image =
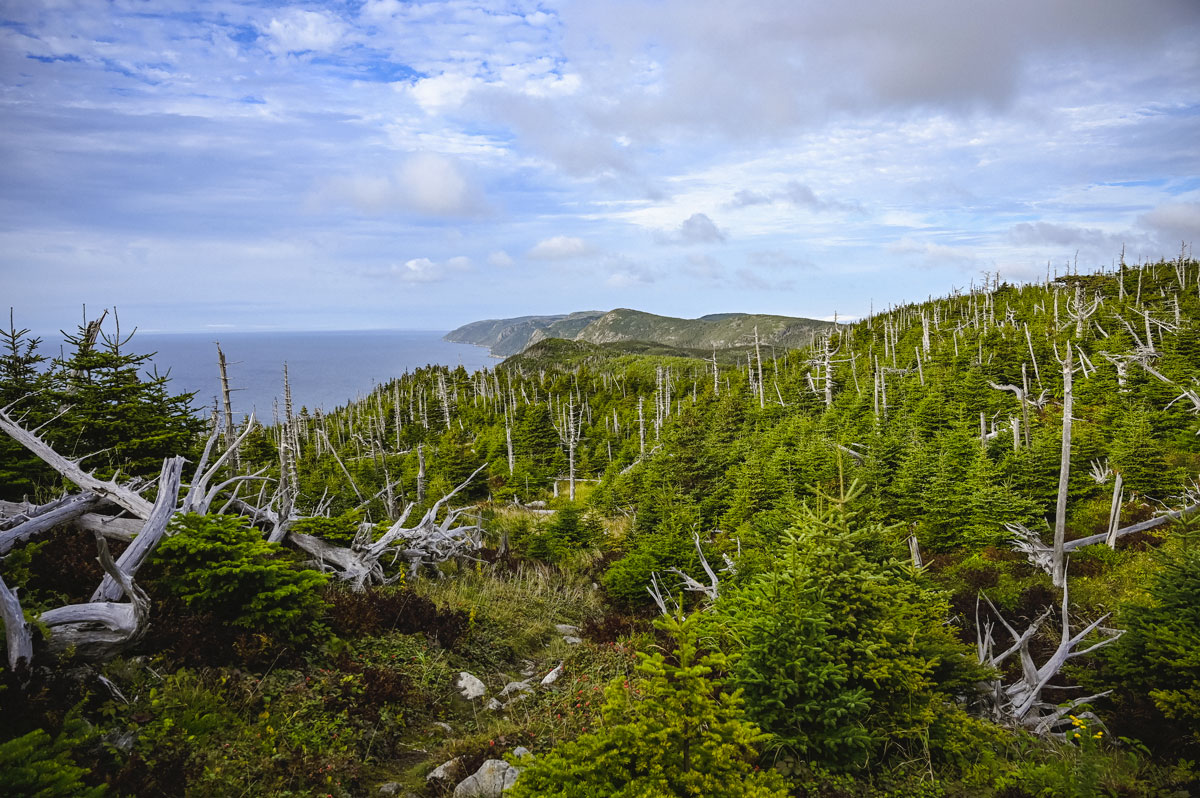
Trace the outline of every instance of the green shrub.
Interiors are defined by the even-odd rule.
[[[692,531],[696,524],[695,514],[687,507],[671,510],[653,529],[636,534],[628,553],[610,566],[601,580],[605,589],[612,598],[629,605],[648,604],[650,600],[647,590],[651,583],[651,575],[656,572],[662,574],[674,567],[689,573],[695,572],[699,566]]]
[[[1194,753],[1200,749],[1200,544],[1180,538],[1181,545],[1160,555],[1158,567],[1150,576],[1145,595],[1130,601],[1120,608],[1117,619],[1128,630],[1107,653],[1107,662],[1121,688],[1150,698],[1154,706],[1175,730],[1168,735]]]
[[[89,770],[80,767],[72,760],[69,751],[80,740],[66,730],[53,740],[44,729],[36,729],[24,735],[0,744],[0,792],[12,798],[91,798],[105,794],[104,787],[87,787],[82,780]]]
[[[889,534],[879,525],[862,525],[843,502],[828,502],[823,509],[807,509],[781,542],[774,562],[761,572],[732,586],[716,605],[716,616],[737,655],[732,673],[736,685],[744,688],[749,716],[774,736],[782,748],[818,765],[837,769],[858,768],[869,762],[926,755],[940,747],[955,748],[951,694],[965,691],[983,674],[943,622],[948,614],[947,601],[906,564],[881,553]]]
[[[319,590],[326,582],[326,576],[313,570],[299,568],[289,560],[283,548],[263,540],[259,531],[247,525],[245,519],[235,516],[189,514],[174,517],[169,528],[170,535],[159,544],[154,558],[162,570],[159,584],[194,611],[211,613],[218,619],[249,630],[289,633],[304,632],[319,615],[323,606]]]
[[[314,536],[334,545],[349,547],[354,540],[364,517],[364,512],[360,510],[351,510],[335,517],[310,517],[297,520],[289,527],[290,531]]]
[[[602,795],[617,798],[640,798],[644,796],[705,796],[709,798],[783,798],[787,794],[777,773],[757,770],[755,747],[765,736],[744,716],[739,695],[719,692],[710,675],[726,666],[723,654],[702,654],[697,644],[695,622],[665,619],[660,626],[676,637],[677,645],[673,656],[639,653],[638,671],[645,677],[632,688],[616,679],[607,687],[601,727],[534,759],[518,779],[510,798],[589,798]]]
[[[548,562],[559,562],[572,552],[593,546],[599,540],[601,532],[600,524],[594,517],[586,516],[576,503],[567,503],[559,509],[544,527],[529,535],[523,542],[524,553],[531,557]]]

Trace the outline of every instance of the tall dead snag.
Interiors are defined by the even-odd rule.
[[[820,355],[812,358],[808,362],[812,369],[822,369],[823,392],[817,390],[811,370],[808,375],[810,387],[814,393],[823,396],[826,407],[832,406],[833,400],[833,367],[834,363],[847,362],[843,360],[834,360],[834,356],[842,349],[841,339],[835,348],[832,344],[832,337],[837,331],[836,324],[821,338],[821,346]]]
[[[1114,473],[1114,487],[1110,510],[1108,530],[1105,543],[1111,548],[1115,548],[1118,534],[1123,494],[1123,476],[1118,472]]]
[[[1070,659],[1090,653],[1115,642],[1124,632],[1100,626],[1109,616],[1103,615],[1072,635],[1070,630],[1068,591],[1064,582],[1061,607],[1062,627],[1058,646],[1042,664],[1038,665],[1030,649],[1031,642],[1053,611],[1049,608],[1021,633],[1012,627],[985,594],[980,593],[980,597],[990,610],[990,618],[981,622],[979,600],[976,607],[977,649],[979,663],[999,669],[1012,654],[1018,654],[1022,674],[1007,685],[999,678],[992,681],[987,699],[993,720],[1013,726],[1025,728],[1038,734],[1050,734],[1069,723],[1068,717],[1079,706],[1107,694],[1106,692],[1075,699],[1064,704],[1044,701],[1041,694]],[[995,652],[993,616],[1012,638],[1011,646],[1000,653]],[[1083,649],[1078,648],[1095,633],[1101,637]]]
[[[1065,555],[1064,550],[1068,485],[1070,468],[1073,400],[1073,387],[1072,346],[1068,340],[1066,347],[1066,355],[1062,363],[1064,386],[1063,419],[1060,470],[1055,519],[1052,580],[1054,585],[1065,589]]]
[[[381,562],[385,556],[391,554],[393,563],[398,559],[406,562],[410,573],[415,576],[426,565],[434,567],[452,558],[464,556],[482,547],[483,529],[477,524],[457,526],[458,521],[467,508],[449,509],[440,523],[437,518],[449,500],[466,487],[486,466],[486,462],[461,484],[434,503],[418,524],[412,527],[404,526],[413,505],[409,505],[388,531],[376,541],[371,541],[368,534],[362,534],[347,548],[332,545],[314,536],[292,532],[287,535],[287,542],[311,556],[318,567],[331,571],[337,578],[347,582],[357,591],[369,584],[383,584],[387,582]]]
[[[231,391],[228,380],[226,359],[218,341],[217,345],[218,361],[223,400],[224,422],[224,432],[226,445],[230,448],[230,453],[235,472],[241,468],[238,449],[235,443],[234,424],[232,416],[231,397]]]
[[[416,499],[417,503],[421,503],[425,500],[426,473],[423,443],[419,443],[417,447],[418,470],[416,480]]]
[[[574,405],[574,396],[570,395],[567,407],[559,421],[554,427],[561,441],[568,451],[568,459],[569,499],[574,502],[576,496],[575,485],[575,454],[577,445],[580,439],[581,429],[581,419],[577,418]]]
[[[754,339],[755,355],[757,362],[757,390],[760,407],[760,409],[765,408],[765,397],[763,389],[763,384],[762,361],[757,325],[754,326]]]

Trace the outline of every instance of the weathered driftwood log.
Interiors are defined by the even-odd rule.
[[[103,661],[120,653],[145,634],[150,602],[146,595],[112,559],[103,536],[97,535],[98,560],[106,573],[105,581],[112,579],[119,591],[129,598],[129,602],[99,601],[63,606],[42,613],[37,620],[49,629],[48,649],[56,654],[72,649],[79,658],[89,661]]]
[[[158,484],[158,494],[150,514],[139,533],[123,553],[114,567],[130,580],[153,551],[165,532],[168,522],[175,513],[184,459],[181,455],[164,460]],[[90,598],[94,602],[119,600],[123,590],[123,583],[109,572]],[[106,544],[103,550],[107,552]]]
[[[7,554],[15,546],[58,525],[75,520],[100,504],[100,496],[86,492],[78,495],[71,495],[41,506],[24,505],[6,502],[0,508],[0,526],[8,524],[0,533],[0,556]],[[11,515],[7,515],[12,509],[16,511]],[[24,506],[24,510],[18,509]]]
[[[145,594],[113,560],[103,536],[96,534],[98,559],[108,578],[113,579],[119,590],[129,598],[129,602],[97,601],[54,608],[41,614],[37,620],[48,631],[47,648],[54,655],[70,651],[84,661],[103,661],[120,653],[145,634],[150,602]],[[27,666],[33,659],[31,626],[26,622],[16,593],[0,580],[0,613],[5,625],[9,669],[18,670],[23,660]]]
[[[354,589],[360,590],[368,584],[385,584],[383,557],[391,553],[393,563],[398,559],[406,562],[410,573],[414,576],[426,565],[435,566],[452,558],[463,556],[482,547],[482,529],[477,525],[455,526],[467,508],[449,509],[440,523],[437,518],[445,504],[463,489],[486,467],[486,462],[462,483],[437,501],[425,514],[419,523],[412,527],[404,527],[413,505],[408,506],[397,521],[376,541],[370,541],[368,536],[360,535],[349,548],[335,546],[310,535],[288,532],[286,541],[310,555],[319,567],[331,569],[336,577],[351,584]]]
[[[7,414],[8,408],[0,409],[0,429],[41,459],[57,472],[84,490],[109,500],[141,519],[147,519],[152,509],[152,504],[129,487],[112,481],[101,480],[79,467],[80,460],[70,460],[57,452],[36,434],[25,429]]]
[[[1178,510],[1168,512],[1154,518],[1101,534],[1065,541],[1063,548],[1064,552],[1068,553],[1087,546],[1106,543],[1110,545],[1123,536],[1149,530],[1190,516],[1200,510],[1200,504],[1193,504]],[[1053,574],[1053,549],[1042,542],[1038,534],[1019,524],[1005,524],[1006,528],[1013,536],[1011,540],[1013,547],[1024,554],[1030,562],[1048,573]]]
[[[143,521],[139,519],[110,516],[97,513],[86,513],[71,522],[77,527],[85,531],[102,534],[107,540],[115,540],[128,543],[139,533],[144,525]]]
[[[1059,645],[1040,667],[1029,650],[1031,642],[1053,610],[1048,609],[1023,631],[1019,632],[1007,622],[987,596],[981,592],[980,597],[1014,641],[1008,648],[998,654],[994,652],[993,622],[990,616],[985,622],[980,619],[980,603],[977,599],[976,616],[978,662],[997,668],[1014,654],[1020,656],[1021,676],[1006,686],[999,677],[989,685],[988,698],[990,713],[996,722],[1027,728],[1037,734],[1051,734],[1068,723],[1067,717],[1079,706],[1107,694],[1103,693],[1079,698],[1064,703],[1043,701],[1042,692],[1070,659],[1087,654],[1115,642],[1124,632],[1100,626],[1109,616],[1103,615],[1072,635],[1070,631],[1068,590],[1064,580],[1061,608],[1062,626]],[[1093,633],[1101,635],[1100,639],[1080,649]]]
[[[9,588],[0,577],[0,619],[3,619],[6,635],[7,659],[9,670],[16,671],[20,668],[22,661],[27,665],[32,661],[32,636],[29,624],[25,621],[20,602],[15,591]]]

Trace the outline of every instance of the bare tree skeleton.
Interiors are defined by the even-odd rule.
[[[449,509],[440,523],[437,517],[450,499],[468,486],[477,475],[488,466],[485,462],[462,483],[438,500],[414,527],[404,526],[414,505],[409,504],[396,522],[377,541],[371,542],[368,535],[360,534],[349,548],[334,546],[313,536],[292,532],[287,535],[288,542],[310,555],[320,568],[332,570],[337,578],[347,582],[357,591],[370,584],[383,584],[387,582],[381,561],[387,553],[407,562],[410,574],[416,575],[426,564],[434,567],[450,559],[463,556],[482,547],[482,528],[477,524],[457,526],[459,519],[468,508]]]
[[[1107,692],[1075,699],[1062,705],[1043,701],[1042,692],[1070,659],[1087,654],[1113,643],[1121,636],[1123,631],[1105,628],[1100,625],[1110,616],[1104,615],[1088,624],[1072,636],[1070,631],[1068,591],[1064,581],[1061,608],[1062,626],[1059,645],[1040,667],[1030,651],[1030,643],[1053,611],[1049,608],[1022,632],[1017,632],[982,592],[980,597],[1014,641],[1008,648],[998,654],[994,651],[993,623],[991,619],[981,622],[979,601],[976,608],[977,650],[979,663],[997,668],[1014,653],[1019,655],[1021,666],[1021,677],[1005,686],[1000,679],[992,680],[989,700],[991,713],[995,721],[1025,728],[1039,734],[1049,734],[1067,723],[1066,718],[1079,706],[1102,696]],[[1078,648],[1095,632],[1104,636],[1085,648]]]

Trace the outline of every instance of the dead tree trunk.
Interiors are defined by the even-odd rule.
[[[81,488],[111,501],[142,520],[148,518],[152,508],[151,503],[126,486],[110,481],[103,481],[84,471],[79,465],[80,460],[70,460],[59,454],[36,434],[26,430],[12,419],[5,408],[0,410],[0,429],[41,459],[61,475]]]
[[[576,497],[575,480],[575,456],[576,448],[580,438],[581,419],[576,418],[574,407],[574,399],[573,394],[569,399],[568,407],[559,424],[554,425],[560,439],[568,451],[568,458],[569,500],[574,501]]]
[[[423,447],[423,443],[419,443],[417,449],[418,463],[418,467],[416,491],[416,501],[418,504],[423,503],[425,496],[426,477],[425,462]]]
[[[102,503],[100,498],[91,492],[77,495],[67,496],[41,507],[16,505],[9,507],[0,506],[0,526],[8,526],[0,534],[0,557],[8,554],[17,544],[22,543],[54,527],[79,518]],[[10,504],[0,502],[1,506]]]
[[[165,532],[169,520],[175,514],[184,460],[181,455],[164,461],[158,485],[158,496],[141,531],[113,567],[123,575],[124,579],[113,576],[111,569],[90,598],[93,602],[118,600],[124,591],[124,583],[130,580],[152,552]]]
[[[1066,347],[1066,355],[1062,365],[1064,384],[1063,421],[1059,480],[1055,518],[1052,580],[1056,587],[1065,587],[1065,555],[1064,550],[1068,485],[1070,470],[1073,394],[1072,380],[1073,378],[1072,347],[1068,340]]]
[[[1070,722],[1067,717],[1080,705],[1107,694],[1103,693],[1079,698],[1065,703],[1044,701],[1041,694],[1069,660],[1111,644],[1120,637],[1122,631],[1104,628],[1100,625],[1108,618],[1107,614],[1093,621],[1072,636],[1070,631],[1068,591],[1064,580],[1061,608],[1062,626],[1059,645],[1040,667],[1030,650],[1031,642],[1053,610],[1049,608],[1023,632],[1019,632],[1009,624],[984,593],[979,595],[1013,640],[1009,648],[998,654],[994,652],[993,623],[991,619],[981,621],[979,602],[976,608],[977,650],[979,663],[997,668],[1014,653],[1020,655],[1021,677],[1006,685],[999,679],[992,682],[989,699],[990,713],[995,721],[1025,728],[1042,735],[1050,734]],[[1095,632],[1103,636],[1084,649],[1078,649]]]
[[[217,342],[218,359],[223,400],[225,437],[226,446],[231,447],[230,454],[234,471],[240,471],[241,467],[239,455],[237,447],[234,443],[235,435],[231,403],[231,391],[228,380],[225,355]]]
[[[434,566],[452,558],[465,556],[481,547],[483,531],[477,524],[456,526],[465,508],[449,509],[441,522],[437,517],[450,499],[462,490],[485,468],[485,463],[462,483],[435,503],[415,527],[404,527],[413,505],[409,505],[388,531],[375,542],[367,538],[357,539],[349,548],[335,546],[313,536],[292,532],[286,537],[289,543],[310,555],[319,568],[332,570],[337,578],[347,582],[357,591],[369,584],[382,584],[387,582],[381,560],[390,553],[407,564],[410,575],[415,577],[423,566]]]

